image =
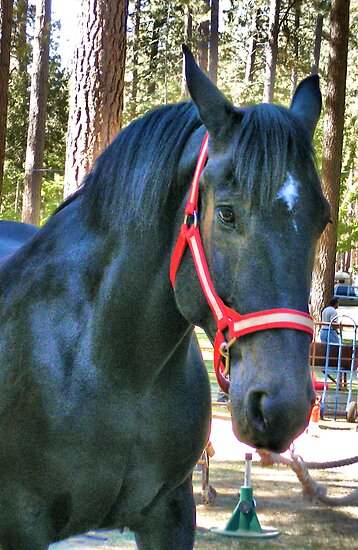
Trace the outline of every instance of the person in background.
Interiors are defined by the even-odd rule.
[[[326,343],[329,337],[329,343],[340,344],[341,340],[338,331],[332,327],[326,326],[322,326],[320,336],[320,341]],[[322,323],[329,323],[337,317],[337,309],[339,305],[339,301],[337,298],[333,298],[330,302],[329,306],[323,309],[322,314]]]

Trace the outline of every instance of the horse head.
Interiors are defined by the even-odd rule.
[[[208,158],[200,179],[199,196],[199,224],[204,251],[215,292],[226,307],[246,316],[256,312],[291,310],[308,317],[308,298],[316,243],[328,220],[329,208],[323,196],[315,165],[312,137],[322,107],[318,76],[308,77],[298,86],[289,109],[273,105],[258,105],[243,109],[234,107],[197,66],[191,53],[185,48],[188,89],[209,136]],[[304,330],[269,326],[264,330],[253,331],[236,338],[230,349],[230,399],[234,431],[239,439],[253,446],[282,452],[306,426],[314,397],[309,368],[310,335]],[[175,292],[178,307],[187,320],[203,328],[213,342],[217,329],[213,314],[202,291],[190,256],[186,253],[176,281]]]

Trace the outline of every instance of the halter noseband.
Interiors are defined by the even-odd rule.
[[[286,328],[304,331],[313,337],[314,329],[313,319],[309,314],[298,310],[282,308],[278,308],[242,315],[226,306],[216,293],[213,285],[205,255],[198,225],[198,209],[199,181],[207,159],[208,143],[208,133],[206,133],[202,143],[193,178],[188,201],[186,206],[184,220],[172,256],[170,268],[170,279],[174,289],[176,277],[186,246],[189,246],[200,284],[216,321],[217,331],[214,343],[214,366],[217,380],[220,387],[227,394],[229,390],[229,381],[226,376],[229,370],[230,356],[230,347],[238,337],[251,333],[269,329]],[[231,339],[227,342],[223,333],[226,328]]]

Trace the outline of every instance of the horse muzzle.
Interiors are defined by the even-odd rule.
[[[252,356],[248,358],[249,363],[247,365],[244,357],[240,362],[233,362],[231,370],[230,394],[231,411],[234,433],[239,440],[256,448],[260,448],[275,452],[282,452],[286,450],[297,436],[301,434],[307,425],[311,408],[315,397],[309,372],[308,363],[302,363],[301,368],[296,364],[286,365],[285,372],[277,366],[272,359],[270,363],[267,359],[270,354],[266,354],[266,363],[263,361],[257,362]]]

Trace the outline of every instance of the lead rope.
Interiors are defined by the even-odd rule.
[[[260,457],[262,466],[271,466],[277,464],[282,464],[291,468],[296,475],[302,486],[303,498],[308,501],[313,502],[319,501],[330,506],[356,506],[358,503],[358,489],[353,490],[351,494],[341,497],[331,497],[327,495],[327,489],[316,481],[312,479],[308,470],[311,469],[326,469],[340,467],[354,464],[358,462],[358,456],[354,456],[350,458],[327,462],[320,463],[314,462],[305,462],[302,457],[295,453],[294,445],[292,444],[290,448],[291,460],[285,457],[275,453],[259,449],[256,450]]]

